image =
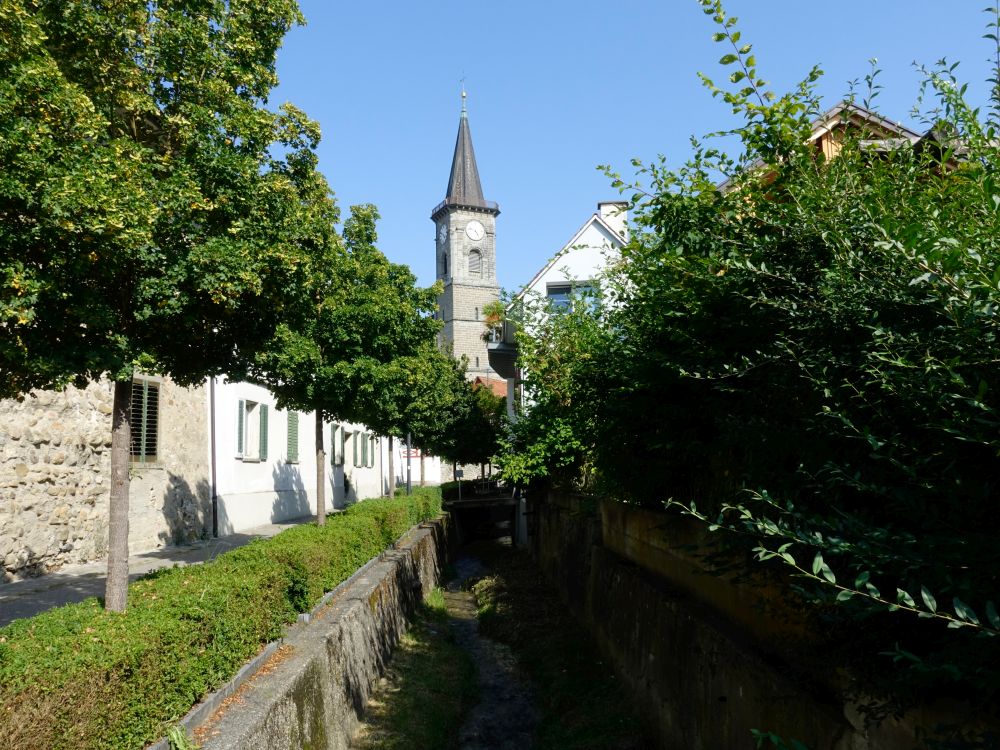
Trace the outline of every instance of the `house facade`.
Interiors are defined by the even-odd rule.
[[[575,297],[597,287],[601,278],[610,265],[619,260],[621,249],[628,240],[628,203],[620,201],[605,201],[597,204],[597,209],[577,230],[573,235],[539,270],[516,295],[510,307],[531,300],[546,301],[554,312],[571,304]],[[518,403],[518,382],[521,376],[518,365],[515,327],[508,322],[503,325],[500,336],[487,347],[491,366],[498,376],[506,380],[506,389],[508,416],[516,419]]]
[[[168,378],[136,376],[132,389],[129,545],[130,554],[245,531],[261,525],[313,516],[316,509],[315,414],[279,409],[272,394],[261,386],[215,378],[195,387],[180,387]],[[103,560],[107,554],[113,384],[103,379],[84,388],[34,392],[19,400],[0,400],[0,580],[43,573],[65,565]],[[324,422],[323,433],[326,452],[326,505],[329,511],[364,498],[382,496],[405,482],[406,447],[395,443],[394,477],[389,476],[388,441],[358,423]],[[413,483],[438,483],[440,461],[412,452]]]

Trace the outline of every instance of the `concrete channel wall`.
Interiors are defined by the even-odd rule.
[[[280,643],[271,646],[241,687],[225,689],[192,711],[184,722],[205,750],[339,750],[347,748],[351,736],[358,727],[366,703],[425,592],[436,586],[447,558],[450,536],[447,518],[412,529],[394,548],[370,563],[317,608],[306,621],[290,629]]]
[[[693,750],[754,750],[751,729],[777,733],[787,744],[796,739],[812,750],[911,750],[925,746],[919,729],[947,722],[970,729],[983,726],[982,719],[959,705],[932,706],[869,728],[855,705],[838,697],[835,670],[824,681],[781,659],[788,642],[809,648],[808,620],[796,608],[785,583],[767,581],[748,586],[732,577],[708,575],[697,554],[706,545],[705,532],[663,514],[580,496],[553,494],[531,500],[532,550],[546,578],[555,584],[568,606],[587,627],[634,696],[642,714],[657,731],[662,748]]]

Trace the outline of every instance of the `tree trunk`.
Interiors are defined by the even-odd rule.
[[[389,434],[388,439],[388,475],[389,489],[388,496],[391,498],[395,496],[396,481],[395,478],[394,453],[393,437]]]
[[[127,604],[128,568],[129,505],[129,481],[131,396],[132,384],[130,379],[115,381],[112,417],[111,479],[108,540],[108,569],[105,592],[105,608],[110,611],[123,612]]]
[[[421,448],[420,463],[420,486],[423,487],[425,486],[425,476],[424,453]]]
[[[326,454],[324,448],[324,432],[323,415],[321,410],[317,410],[315,428],[316,458],[316,481],[317,485],[316,492],[316,522],[318,526],[324,525],[326,514],[325,491],[325,462]]]

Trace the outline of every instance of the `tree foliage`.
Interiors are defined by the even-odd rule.
[[[0,229],[0,396],[20,396],[28,391],[108,377],[115,382],[108,606],[124,608],[128,481],[128,384],[137,368],[188,385],[222,372],[239,372],[245,360],[270,340],[284,313],[287,291],[301,285],[315,247],[326,244],[335,211],[324,179],[314,170],[319,128],[290,104],[272,112],[265,104],[275,83],[275,54],[287,29],[302,20],[294,0],[181,2],[1,0],[0,11]]]
[[[1000,248],[1000,125],[996,92],[989,111],[968,104],[954,68],[943,61],[925,72],[926,136],[913,144],[846,116],[837,157],[825,159],[811,141],[811,123],[820,113],[814,68],[794,91],[777,97],[760,78],[752,51],[718,2],[702,1],[715,24],[729,83],[704,82],[741,120],[726,136],[737,136],[745,151],[733,159],[707,141],[694,141],[694,156],[681,167],[638,163],[641,183],[613,182],[632,197],[637,223],[623,260],[606,281],[605,302],[596,312],[550,317],[525,348],[530,412],[504,460],[504,470],[523,480],[541,476],[587,483],[632,501],[660,505],[669,499],[731,533],[768,564],[791,565],[806,596],[819,605],[830,627],[831,653],[852,663],[868,690],[881,688],[901,701],[943,686],[974,701],[995,702],[1000,688],[997,553],[992,532],[1000,473],[1000,362],[997,358]],[[866,79],[865,105],[874,110],[879,87],[875,69]],[[997,13],[991,8],[990,37],[996,43]]]
[[[318,128],[292,106],[273,113],[263,106],[275,82],[274,56],[285,30],[301,19],[294,2],[162,3],[23,2],[7,0],[2,4],[4,76],[0,96],[0,256],[3,395],[106,376],[128,379],[137,365],[188,384],[231,365],[234,352],[254,349],[275,326],[281,312],[280,291],[294,285],[302,251],[298,238],[328,189],[313,169]]]
[[[433,318],[435,288],[417,288],[412,272],[406,266],[390,263],[377,247],[376,223],[379,217],[374,205],[355,205],[344,225],[343,237],[331,236],[306,273],[306,285],[289,291],[298,295],[290,304],[273,340],[257,354],[250,367],[249,376],[267,385],[276,395],[280,404],[306,410],[318,409],[329,417],[376,426],[393,421],[380,415],[380,384],[389,378],[383,369],[395,367],[396,360],[414,357],[432,343],[439,325]]]

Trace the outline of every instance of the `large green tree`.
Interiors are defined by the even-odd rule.
[[[270,339],[282,315],[286,292],[302,284],[305,261],[333,215],[327,188],[313,170],[317,128],[292,106],[270,111],[266,99],[276,83],[275,54],[287,29],[303,20],[294,0],[143,0],[1,0],[0,7],[0,280],[0,394],[8,396],[106,377],[114,382],[109,566],[106,607],[121,610],[126,604],[130,384],[135,371],[168,375],[181,384],[196,383],[207,376],[240,369],[241,361]]]
[[[326,237],[308,275],[309,282],[298,290],[273,341],[251,362],[250,377],[272,389],[281,405],[316,412],[317,488],[317,521],[323,523],[325,516],[325,459],[323,424],[326,418],[363,423],[388,436],[405,434],[402,418],[419,392],[403,386],[410,372],[422,372],[435,360],[431,351],[439,324],[433,317],[436,289],[418,287],[414,276],[407,266],[390,263],[377,247],[377,209],[367,204],[352,207],[341,238]]]

